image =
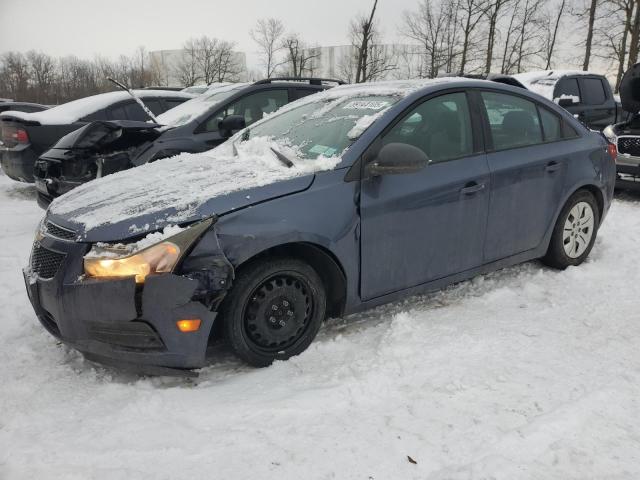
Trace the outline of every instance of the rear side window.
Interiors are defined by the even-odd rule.
[[[299,99],[304,97],[318,92],[322,90],[316,89],[309,89],[295,88],[297,89],[293,89],[293,96],[292,101]]]
[[[495,151],[525,146],[543,143],[542,131],[536,106],[533,102],[512,95],[492,92],[482,92],[481,95],[488,118]]]
[[[137,102],[133,102],[126,105],[125,109],[128,120],[145,121],[151,119]]]
[[[106,112],[107,111],[103,109],[96,112],[90,114],[82,118],[81,121],[88,122],[98,121],[105,120],[107,119]]]
[[[470,115],[466,96],[463,92],[444,95],[427,100],[406,114],[383,138],[383,143],[402,143],[411,145],[421,149],[432,162],[439,162],[470,155],[473,151],[473,138]]]
[[[543,107],[538,106],[539,111],[543,129],[544,137],[545,142],[559,141],[562,137],[561,126],[561,122],[559,117],[555,114]]]
[[[109,117],[113,120],[126,120],[127,118],[126,110],[125,108],[126,104],[121,103],[111,107],[108,109]]]
[[[555,91],[554,98],[562,98],[563,96],[566,98],[572,98],[574,101],[574,103],[581,103],[581,94],[577,78],[562,78],[558,84]]]
[[[154,115],[158,115],[164,112],[164,109],[159,99],[145,99],[143,100],[146,106],[151,110]]]
[[[584,103],[591,105],[600,105],[606,102],[606,95],[605,91],[604,86],[601,79],[593,78],[583,78],[584,92]]]
[[[171,109],[183,103],[184,102],[183,100],[173,99],[165,99],[165,103],[167,107],[167,111],[169,109]]]

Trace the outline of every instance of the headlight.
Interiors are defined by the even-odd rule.
[[[143,283],[148,275],[162,273],[172,273],[185,251],[212,225],[214,219],[209,219],[190,227],[174,235],[148,247],[141,248],[137,247],[140,243],[128,245],[119,244],[113,245],[96,244],[84,258],[84,271],[87,276],[99,278],[115,278],[134,277],[137,283]],[[143,243],[148,244],[148,240],[162,234],[154,233],[148,236]]]
[[[126,277],[135,276],[136,283],[143,283],[147,275],[154,273],[171,273],[179,260],[181,251],[179,247],[173,243],[167,241],[150,247],[130,256],[118,257],[115,249],[104,248],[93,248],[92,253],[84,258],[84,266],[85,274],[92,277]]]

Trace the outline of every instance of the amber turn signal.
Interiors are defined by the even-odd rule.
[[[199,330],[201,323],[201,319],[188,319],[190,320],[184,319],[186,320],[180,320],[176,322],[177,326],[180,331],[184,333],[193,332]]]

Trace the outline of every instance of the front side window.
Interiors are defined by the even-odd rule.
[[[126,104],[125,109],[127,116],[129,120],[141,121],[145,121],[150,120],[149,116],[142,108],[137,102],[133,102]]]
[[[493,141],[494,150],[501,150],[543,143],[542,132],[536,105],[532,102],[513,95],[491,92],[481,92],[482,98],[489,122],[490,130]]]
[[[248,126],[260,120],[266,115],[273,113],[281,107],[289,102],[288,95],[288,90],[284,89],[271,90],[263,91],[248,95],[229,105],[222,110],[218,112],[206,121],[205,127],[205,131],[209,132],[213,132],[217,131],[219,122],[229,115],[240,115],[244,117],[246,125]]]
[[[466,96],[463,92],[444,95],[425,101],[405,115],[383,138],[383,143],[406,143],[421,149],[433,163],[461,157],[472,154],[473,150],[473,138],[470,115]]]
[[[400,96],[378,95],[361,95],[359,96],[348,96],[309,102],[276,115],[244,131],[241,138],[267,137],[275,141],[289,146],[296,150],[296,155],[303,159],[315,159],[319,157],[330,157],[339,156],[370,126],[389,108],[400,99]]]
[[[122,103],[121,103],[114,106],[113,106],[108,110],[110,118],[113,120],[126,120],[127,118],[126,110],[125,108],[126,104]]]

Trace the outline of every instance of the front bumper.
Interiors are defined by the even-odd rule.
[[[0,164],[5,174],[14,180],[29,183],[34,183],[34,165],[37,157],[29,145],[20,145],[13,148],[4,148],[0,157]]]
[[[63,258],[53,274],[51,264],[45,262],[50,278],[43,278],[32,270],[32,265],[23,272],[28,295],[39,320],[50,333],[65,343],[83,353],[88,359],[149,374],[171,373],[173,369],[192,369],[204,366],[209,338],[217,313],[210,311],[202,302],[192,299],[199,286],[199,281],[178,275],[167,274],[148,277],[143,286],[137,286],[132,278],[113,280],[83,279],[79,276],[82,271],[82,258],[90,245],[44,237],[37,240],[39,246],[50,252],[57,252],[59,258]],[[182,319],[201,319],[201,327],[197,332],[181,333],[175,323]]]

